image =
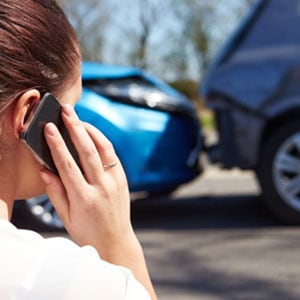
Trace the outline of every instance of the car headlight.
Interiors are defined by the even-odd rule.
[[[165,91],[141,78],[127,78],[125,79],[118,79],[92,80],[84,82],[84,86],[105,97],[121,102],[143,106],[150,108],[155,109],[173,112],[183,112],[194,115],[195,113],[195,109],[193,105],[186,97],[175,91],[172,94]],[[169,90],[173,90],[170,86]]]

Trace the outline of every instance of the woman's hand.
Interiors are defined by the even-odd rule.
[[[79,155],[82,172],[73,159],[55,125],[50,123],[45,126],[45,136],[55,163],[59,173],[59,178],[52,174],[43,170],[41,174],[46,186],[46,191],[67,230],[75,241],[81,245],[91,245],[98,249],[102,257],[107,255],[107,248],[116,243],[120,243],[124,239],[132,238],[133,234],[130,221],[130,201],[127,180],[120,162],[116,155],[112,145],[97,129],[90,125],[81,123],[74,110],[69,104],[62,108],[62,117]]]
[[[69,104],[62,108],[62,117],[79,155],[81,170],[72,157],[55,125],[50,123],[45,126],[45,136],[54,161],[59,173],[59,178],[46,170],[41,170],[41,177],[45,184],[46,191],[56,210],[70,235],[80,245],[90,245],[94,246],[102,258],[112,263],[126,267],[132,270],[137,280],[141,282],[148,291],[152,299],[157,299],[148,272],[142,249],[133,231],[130,220],[130,199],[126,177],[120,162],[114,151],[112,145],[97,129],[90,125],[82,123],[78,118],[74,110]]]

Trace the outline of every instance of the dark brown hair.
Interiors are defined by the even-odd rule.
[[[54,0],[0,0],[0,111],[21,94],[25,91],[32,88],[36,88],[43,94],[48,91],[58,95],[62,92],[64,87],[74,76],[74,72],[80,61],[80,52],[75,32],[62,11]]]

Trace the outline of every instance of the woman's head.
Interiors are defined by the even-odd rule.
[[[0,198],[4,198],[3,193],[6,186],[13,190],[9,193],[15,197],[29,197],[43,192],[43,186],[40,180],[38,172],[40,166],[18,138],[18,133],[22,127],[32,103],[39,101],[43,93],[50,92],[63,102],[75,103],[79,98],[81,90],[80,67],[81,56],[75,32],[63,13],[54,0],[0,0],[0,7]]]
[[[36,88],[42,95],[46,92],[51,92],[57,96],[62,93],[65,86],[71,80],[74,75],[74,71],[80,60],[80,54],[79,49],[74,31],[61,10],[56,4],[54,0],[0,0],[0,111],[12,101],[25,91],[29,89]]]

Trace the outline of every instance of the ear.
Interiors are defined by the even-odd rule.
[[[26,120],[32,109],[40,100],[40,95],[39,91],[35,89],[31,89],[23,93],[16,101],[12,111],[13,132],[16,137],[19,138],[19,134],[20,132],[23,128]]]

